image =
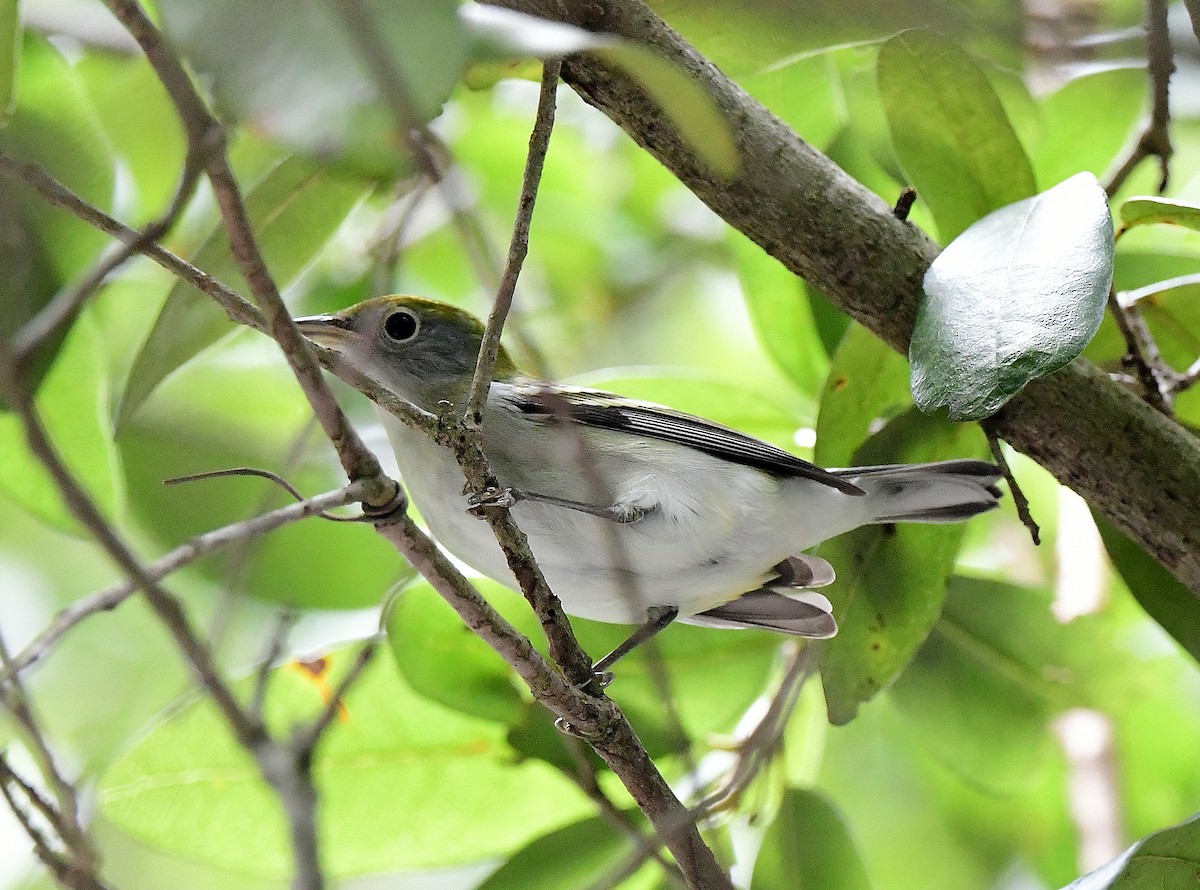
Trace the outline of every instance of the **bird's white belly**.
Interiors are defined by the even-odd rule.
[[[529,539],[531,549],[550,586],[568,614],[613,623],[642,623],[649,605],[674,605],[683,617],[712,608],[762,584],[775,564],[795,552],[794,516],[787,517],[778,482],[767,475],[690,451],[698,466],[683,469],[678,499],[655,492],[658,508],[634,522],[620,523],[565,507],[522,500],[511,509],[513,517]],[[488,523],[467,513],[467,497],[460,494],[465,480],[451,453],[422,434],[388,417],[384,419],[406,487],[434,536],[451,553],[476,570],[511,587],[517,586]]]

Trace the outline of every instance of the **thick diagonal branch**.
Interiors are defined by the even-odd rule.
[[[804,141],[709,62],[638,0],[568,4],[551,0],[499,0],[496,4],[598,31],[608,31],[650,47],[690,73],[728,119],[742,161],[738,175],[727,181],[706,168],[635,81],[613,66],[592,57],[572,57],[563,64],[562,78],[655,156],[712,209],[895,348],[906,352],[913,325],[922,278],[939,247],[919,229],[895,218],[889,206]],[[1200,593],[1200,445],[1181,427],[1117,386],[1094,366],[1080,359],[1051,376],[1031,384],[994,418],[997,434],[1050,470],[1156,558],[1192,590]]]

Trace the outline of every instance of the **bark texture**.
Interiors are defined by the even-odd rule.
[[[714,211],[896,349],[906,354],[924,273],[940,249],[923,231],[894,217],[889,206],[802,139],[704,58],[639,0],[491,0],[497,5],[615,35],[652,48],[692,74],[729,120],[743,165],[732,180],[720,179],[692,154],[652,100],[621,69],[591,56],[571,57],[563,65],[563,79],[656,157]],[[1079,359],[1057,373],[1030,384],[994,417],[996,433],[1032,457],[1148,551],[1188,587],[1200,596],[1200,439],[1114,383],[1094,365]]]

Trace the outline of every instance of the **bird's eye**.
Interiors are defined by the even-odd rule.
[[[414,338],[418,332],[419,324],[417,316],[409,310],[401,310],[392,313],[385,318],[383,325],[383,329],[388,338],[396,342],[405,342]]]

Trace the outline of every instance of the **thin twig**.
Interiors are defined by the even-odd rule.
[[[158,581],[185,566],[226,546],[261,535],[302,519],[358,500],[359,484],[352,483],[344,487],[276,510],[199,535],[144,568],[146,578]],[[63,636],[89,616],[114,609],[141,588],[134,579],[127,579],[74,603],[59,613],[48,626],[18,655],[0,677],[0,683],[43,659]]]
[[[150,223],[133,239],[125,242],[106,257],[76,287],[64,291],[24,325],[13,338],[13,359],[20,370],[40,347],[65,329],[75,318],[85,303],[99,288],[113,271],[141,252],[149,245],[158,241],[170,231],[195,193],[205,160],[200,151],[211,150],[211,145],[196,149],[190,146],[181,177],[170,203],[161,215]]]
[[[296,487],[280,474],[261,468],[244,466],[189,474],[163,480],[163,485],[176,485],[184,483],[239,476],[252,476],[272,481],[299,502],[306,500]],[[360,522],[367,520],[361,516],[340,516],[323,511],[317,515],[329,521],[342,522]],[[265,503],[261,509],[266,509]]]
[[[292,742],[293,749],[305,762],[309,762],[323,734],[331,724],[342,708],[346,696],[350,689],[361,677],[377,653],[382,636],[378,634],[363,642],[354,661],[333,691],[323,710],[309,726],[296,734]]]
[[[107,5],[139,44],[178,111],[188,137],[189,149],[205,159],[205,170],[230,241],[231,252],[274,337],[351,480],[370,480],[366,502],[384,504],[391,500],[396,483],[384,475],[375,456],[366,447],[341,410],[321,373],[317,359],[293,322],[259,248],[245,203],[228,159],[223,128],[207,108],[179,58],[137,0],[106,0]]]
[[[597,771],[581,739],[569,734],[560,734],[560,738],[575,767],[575,772],[563,771],[597,806],[606,822],[612,827],[638,842],[639,847],[646,842],[646,836],[629,814],[618,807],[599,784]],[[675,886],[684,887],[683,877],[677,866],[668,860],[655,845],[652,856]]]
[[[1158,157],[1160,166],[1159,194],[1165,192],[1169,183],[1169,162],[1173,154],[1170,130],[1169,79],[1175,68],[1168,27],[1168,5],[1166,0],[1147,0],[1147,65],[1151,83],[1151,113],[1149,122],[1128,156],[1109,180],[1105,188],[1109,198],[1115,195],[1135,168],[1148,157]]]
[[[483,505],[476,511],[490,526],[521,592],[533,609],[546,636],[551,657],[571,684],[582,687],[592,679],[592,661],[580,645],[556,595],[552,592],[532,552],[526,535],[516,523],[507,507]],[[451,449],[466,479],[468,490],[484,495],[502,491],[483,451],[478,429],[468,429],[455,412],[451,411],[442,418],[441,429],[434,440]]]
[[[33,809],[37,810],[49,825],[62,836],[62,817],[50,801],[45,798],[35,787],[20,776],[7,761],[3,751],[0,751],[0,783],[17,787]]]
[[[907,220],[914,205],[918,197],[917,190],[912,186],[906,186],[898,197],[893,209],[893,215],[900,220]]]
[[[260,720],[265,720],[264,706],[272,669],[284,649],[289,634],[299,617],[294,609],[286,607],[280,610],[269,638],[267,647],[256,671],[253,693],[247,709]]]
[[[0,637],[0,662],[8,679],[0,685],[0,702],[11,714],[17,726],[22,730],[27,747],[58,802],[57,815],[52,818],[45,806],[40,806],[40,799],[30,793],[30,800],[45,814],[64,843],[72,852],[72,857],[88,870],[97,862],[97,855],[82,825],[78,790],[62,773],[48,739],[20,678],[11,673],[11,658],[6,644]]]
[[[1194,287],[1200,284],[1200,273],[1193,273],[1159,281],[1149,285],[1120,293],[1120,304],[1127,307],[1137,307],[1142,301],[1150,299],[1166,292],[1178,289]]]
[[[530,138],[517,210],[505,268],[482,339],[464,417],[470,427],[481,423],[504,325],[510,311],[517,283],[528,249],[531,222],[549,143],[554,124],[556,96],[561,64],[558,60],[545,61],[536,116]]]
[[[544,406],[554,417],[563,436],[570,447],[572,460],[585,486],[585,496],[592,504],[609,505],[615,502],[610,487],[598,468],[597,456],[582,434],[582,427],[573,420],[570,405],[550,387],[544,387],[540,394]],[[604,543],[619,582],[619,594],[632,609],[644,608],[642,592],[638,588],[638,576],[631,561],[617,522],[602,523],[604,531]],[[647,660],[650,677],[666,711],[668,727],[682,738],[686,735],[668,671],[657,638],[652,638],[639,645]],[[690,746],[683,751],[684,767],[694,773],[695,767]]]
[[[58,853],[17,798],[16,790],[57,830],[60,824],[59,815],[41,795],[12,769],[2,751],[0,751],[0,792],[17,820],[33,844],[35,854],[60,884],[73,890],[110,890],[96,872],[94,861],[80,855],[68,845],[68,850],[72,854],[70,859]]]
[[[385,213],[378,233],[373,238],[366,251],[374,259],[372,271],[373,290],[377,293],[387,293],[391,291],[398,272],[403,245],[419,209],[430,190],[431,182],[425,175],[411,188],[404,188]]]
[[[791,643],[792,651],[778,685],[761,719],[737,745],[737,759],[720,786],[702,800],[696,809],[705,817],[733,805],[766,763],[779,751],[788,720],[792,714],[805,684],[818,668],[823,646],[816,641],[802,644]]]
[[[127,244],[139,242],[140,232],[115,219],[68,188],[38,164],[20,161],[0,150],[0,173],[35,190],[51,205],[66,210],[85,222]],[[165,269],[214,299],[232,321],[265,332],[266,326],[261,315],[253,305],[220,281],[157,244],[147,243],[139,245],[139,251]]]
[[[1000,440],[992,423],[984,421],[981,425],[988,440],[993,458],[1001,470],[1010,490],[1019,519],[1029,532],[1034,545],[1040,545],[1040,525],[1033,519],[1028,500],[1015,478],[1004,454]]]
[[[1200,357],[1186,371],[1178,377],[1173,387],[1175,392],[1181,392],[1195,385],[1200,382]]]
[[[1136,307],[1124,304],[1111,287],[1108,299],[1109,309],[1125,341],[1127,351],[1125,363],[1133,368],[1140,382],[1143,395],[1147,402],[1169,417],[1172,413],[1170,387],[1173,380],[1172,372],[1162,359],[1155,340]]]
[[[814,642],[794,647],[775,692],[762,716],[737,746],[737,756],[733,765],[726,773],[724,781],[706,797],[677,816],[680,821],[675,827],[678,832],[686,822],[694,825],[716,812],[733,804],[762,768],[778,752],[786,725],[805,683],[817,668],[822,647]],[[642,843],[617,867],[591,886],[588,890],[614,890],[635,873],[656,853],[658,845],[663,842],[661,829],[658,837],[644,837]]]

